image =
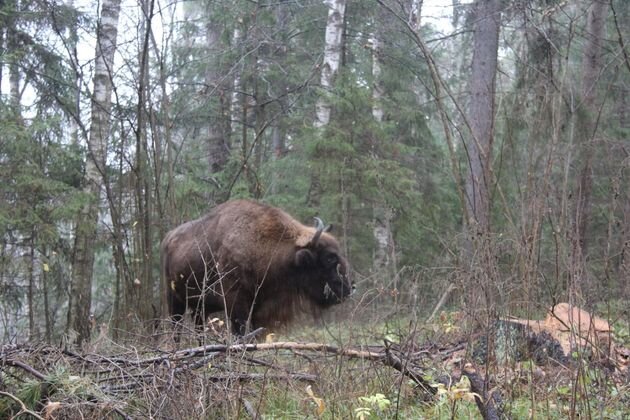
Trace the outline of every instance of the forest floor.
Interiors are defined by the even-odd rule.
[[[495,345],[488,345],[491,327],[474,332],[459,312],[442,312],[431,324],[393,315],[349,323],[345,312],[338,311],[320,322],[295,325],[285,332],[272,334],[258,331],[255,338],[233,340],[219,320],[211,321],[201,341],[190,331],[177,344],[166,334],[143,337],[129,335],[114,342],[104,325],[98,336],[81,351],[45,344],[4,345],[0,352],[0,418],[124,418],[189,419],[238,418],[297,419],[311,418],[376,419],[399,418],[409,419],[532,418],[594,418],[617,419],[630,418],[630,381],[627,326],[612,325],[616,354],[604,357],[588,345],[565,356],[553,354],[552,346],[544,345],[545,357],[520,349],[519,338],[510,337],[510,353],[501,349],[499,333],[493,334]]]

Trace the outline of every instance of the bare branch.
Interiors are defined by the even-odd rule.
[[[4,396],[9,398],[13,400],[18,403],[21,407],[21,409],[19,413],[12,418],[15,418],[20,417],[21,414],[27,414],[37,419],[44,420],[44,418],[43,418],[36,413],[28,409],[26,406],[20,399],[13,395],[7,392],[1,391],[0,392],[0,396]]]

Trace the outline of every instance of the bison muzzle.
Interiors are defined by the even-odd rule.
[[[325,227],[321,220],[316,217],[316,227],[305,226],[280,209],[250,200],[234,200],[219,205],[206,215],[196,220],[185,223],[167,233],[161,244],[162,271],[166,284],[168,306],[171,317],[176,321],[181,321],[187,308],[191,310],[195,323],[201,327],[210,313],[224,311],[231,324],[232,332],[242,334],[254,327],[276,327],[287,323],[301,310],[307,307],[324,308],[341,302],[351,294],[354,288],[348,277],[348,263],[341,253],[337,240],[329,232],[330,226]]]

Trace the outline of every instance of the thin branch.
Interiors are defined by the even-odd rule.
[[[463,187],[464,183],[461,174],[461,169],[456,157],[457,156],[454,143],[449,125],[449,117],[442,99],[442,88],[446,86],[441,79],[436,64],[430,51],[422,39],[411,25],[404,18],[400,16],[388,5],[381,0],[376,1],[393,16],[399,20],[409,31],[412,36],[413,40],[420,49],[426,61],[434,88],[434,92],[429,91],[434,97],[439,114],[449,151],[449,155],[451,162],[451,168],[457,189],[465,220],[467,224],[469,217],[467,213],[468,206],[466,205],[465,194]],[[447,90],[447,94],[457,106],[457,103]],[[466,123],[464,112],[460,111]]]
[[[618,38],[618,42],[621,48],[624,59],[624,62],[628,70],[630,71],[630,60],[622,35],[619,25],[616,11],[614,7],[614,1],[610,0],[610,6],[612,11],[615,29],[617,33]]]
[[[4,396],[9,398],[13,400],[18,403],[21,407],[21,409],[19,413],[12,418],[16,418],[18,417],[22,414],[27,414],[37,419],[44,420],[44,418],[43,418],[36,413],[27,408],[26,406],[20,399],[13,395],[7,392],[1,391],[0,392],[0,396]]]

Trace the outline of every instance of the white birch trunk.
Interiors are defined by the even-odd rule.
[[[88,149],[85,172],[84,191],[88,197],[87,203],[83,205],[78,216],[75,234],[75,253],[73,259],[71,297],[68,327],[76,332],[80,344],[90,338],[90,317],[91,295],[95,242],[98,218],[100,192],[103,182],[102,175],[105,169],[107,142],[109,135],[109,116],[111,105],[112,81],[112,70],[116,45],[121,0],[103,0],[101,15],[97,31],[93,94],[91,110],[91,124],[88,141]]]
[[[10,60],[9,69],[9,91],[10,105],[21,123],[22,121],[20,105],[21,100],[20,87],[20,70],[17,61],[15,59]],[[7,50],[10,52],[16,52],[19,50],[18,35],[16,27],[16,19],[10,15],[13,13],[18,13],[16,4],[16,11],[9,11],[9,16],[6,28],[6,38]]]
[[[235,141],[238,137],[241,130],[241,124],[243,124],[242,117],[242,84],[241,77],[243,69],[242,61],[242,57],[238,64],[234,66],[234,74],[232,84],[232,91],[230,109],[231,117],[230,128],[232,141]],[[240,28],[237,26],[234,30],[232,38],[233,40],[233,45],[235,49],[240,45],[242,36]],[[240,121],[240,124],[236,123]]]
[[[334,78],[340,66],[343,28],[344,18],[346,6],[346,0],[326,0],[329,10],[326,28],[324,56],[321,71],[321,85],[324,91],[329,91],[333,84]],[[331,106],[324,94],[318,98],[316,105],[316,119],[314,125],[317,129],[325,126],[329,123],[331,111]]]
[[[410,11],[409,21],[412,29],[417,32],[420,30],[421,24],[421,15],[423,0],[411,0]]]
[[[382,103],[382,99],[384,94],[384,90],[382,80],[382,71],[380,59],[381,46],[381,42],[378,35],[372,35],[372,75],[373,79],[372,94],[373,103],[372,112],[373,117],[376,122],[381,123],[383,120],[384,113]]]
[[[391,264],[390,258],[392,246],[392,234],[391,230],[392,212],[380,198],[376,198],[373,209],[373,234],[375,246],[373,258],[373,269],[376,273],[388,269]],[[382,101],[383,101],[384,91],[382,80],[381,51],[381,43],[380,38],[377,34],[372,36],[372,74],[373,78],[372,93],[373,104],[372,109],[372,113],[374,120],[379,124],[383,121],[384,113]]]

